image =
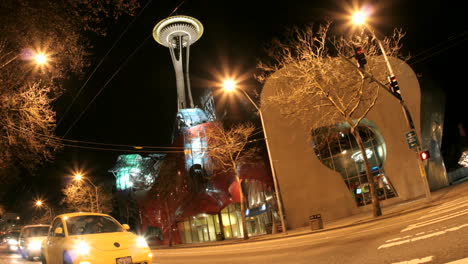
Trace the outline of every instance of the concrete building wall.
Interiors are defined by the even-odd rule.
[[[292,120],[281,115],[277,107],[269,105],[262,108],[265,129],[267,133],[272,160],[277,176],[284,205],[285,214],[288,228],[295,228],[308,225],[308,217],[313,214],[320,213],[325,223],[330,220],[346,217],[360,212],[373,210],[371,205],[361,207],[357,206],[341,175],[325,166],[318,159],[312,147],[309,124]],[[386,142],[386,159],[383,166],[386,174],[392,183],[399,197],[381,202],[383,206],[423,196],[425,187],[420,176],[417,159],[420,155],[409,148],[404,134],[410,130],[406,121],[399,101],[387,92],[381,90],[377,103],[369,113],[367,119],[374,123]],[[402,95],[411,113],[419,137],[420,135],[420,109],[421,97],[420,88],[415,73],[406,63],[394,58],[390,58],[390,62],[393,66],[399,82]],[[265,84],[262,93],[262,102],[280,87],[289,87],[290,84],[280,78],[269,78]],[[382,58],[377,58],[378,65],[381,71],[387,69]],[[314,113],[310,113],[310,122],[314,121]]]

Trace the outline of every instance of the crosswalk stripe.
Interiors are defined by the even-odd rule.
[[[449,232],[457,231],[463,228],[468,227],[468,224],[465,224],[453,227],[440,231],[432,233],[429,233],[425,235],[415,237],[410,239],[406,239],[401,241],[383,244],[377,248],[379,249],[387,248],[400,245],[425,239],[431,238],[437,236],[443,235]]]
[[[447,264],[467,264],[468,262],[468,258],[463,258],[465,259],[461,259],[454,261],[446,263]]]
[[[405,261],[393,263],[391,264],[416,264],[429,262],[433,260],[433,256],[430,256],[426,257],[418,259],[414,259],[407,261]]]
[[[417,228],[440,222],[453,218],[463,215],[468,214],[468,209],[464,209],[466,210],[459,211],[455,213],[450,214],[436,218],[425,221],[407,226],[406,228],[400,231],[400,232],[404,232]]]
[[[448,202],[436,207],[436,208],[430,211],[431,213],[434,212],[439,211],[439,210],[455,206],[461,204],[468,205],[468,199],[464,198],[460,198],[453,201],[449,202]]]

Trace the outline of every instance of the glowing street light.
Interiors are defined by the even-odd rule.
[[[366,22],[367,14],[362,11],[357,11],[359,12],[354,13],[352,17],[352,22],[355,24],[360,25],[365,23]]]
[[[96,209],[96,212],[100,212],[99,208],[99,204],[98,189],[96,185],[92,183],[90,179],[86,177],[85,177],[80,173],[76,173],[74,176],[74,180],[79,181],[85,180],[93,186],[95,190]]]
[[[392,94],[399,100],[402,106],[403,112],[411,132],[416,133],[415,127],[410,113],[401,95],[397,80],[391,65],[388,59],[386,52],[382,43],[376,35],[374,31],[371,27],[366,21],[368,20],[369,14],[362,10],[358,11],[353,14],[351,19],[352,23],[358,26],[362,26],[370,32],[378,44],[386,64],[389,76],[388,78],[389,80]],[[431,198],[430,188],[427,179],[426,173],[422,161],[419,157],[419,153],[421,152],[421,148],[419,144],[415,148],[416,152],[418,155],[417,159],[421,177],[425,186],[425,191],[426,197],[429,201]]]
[[[33,61],[36,65],[41,66],[45,65],[49,62],[49,57],[46,53],[42,52],[35,52],[29,49],[27,49],[27,50],[17,54],[8,60],[4,62],[0,62],[0,69],[6,66],[12,62],[19,58],[23,60]]]
[[[265,129],[262,111],[258,106],[245,91],[243,88],[239,88],[252,104],[258,112],[260,117],[263,131],[265,140],[266,146],[271,168],[273,181],[274,183],[274,188],[276,193],[276,197],[280,219],[282,227],[283,233],[286,234],[286,228],[283,210],[283,206],[281,200],[278,182],[277,179],[270,151],[269,143],[267,133]],[[223,81],[223,89],[226,91],[231,92],[237,89],[236,81],[231,79],[227,79]]]
[[[234,80],[231,79],[227,79],[223,81],[223,89],[230,92],[233,91],[236,87],[236,82],[235,84]]]
[[[47,63],[48,59],[48,56],[46,54],[42,53],[38,53],[33,56],[33,59],[37,64],[42,65],[46,63]]]
[[[50,207],[46,205],[43,201],[39,199],[40,200],[36,200],[35,202],[35,206],[39,208],[42,208],[43,207],[48,210],[50,218],[51,220],[52,218],[52,211]]]

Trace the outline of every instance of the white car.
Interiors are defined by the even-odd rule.
[[[18,230],[11,230],[13,231],[8,231],[5,236],[5,241],[9,251],[17,252],[18,248],[18,242],[20,231]]]
[[[152,264],[152,253],[145,239],[127,231],[130,227],[125,224],[122,225],[110,215],[97,213],[87,213],[80,212],[59,215],[55,217],[47,237],[43,242],[42,247],[42,263],[55,264]]]
[[[36,257],[41,257],[41,248],[42,242],[47,236],[50,226],[51,225],[36,224],[38,225],[27,225],[22,228],[19,237],[18,250],[24,259],[32,260]]]

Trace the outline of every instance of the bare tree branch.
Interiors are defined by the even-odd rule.
[[[346,123],[350,126],[350,131],[355,138],[362,153],[366,153],[357,128],[363,120],[375,105],[379,97],[379,86],[374,79],[386,84],[387,72],[378,67],[381,49],[371,34],[364,31],[359,31],[347,38],[331,36],[330,31],[331,21],[317,27],[313,25],[303,28],[293,27],[282,41],[275,40],[272,45],[267,47],[268,61],[259,62],[256,67],[262,72],[256,76],[257,80],[264,82],[271,79],[280,83],[274,95],[265,99],[264,104],[277,106],[281,114],[286,115],[291,122],[298,120],[310,127],[311,131],[318,129],[325,134],[334,132],[323,128],[334,127],[339,124]],[[342,58],[354,58],[356,45],[366,50],[367,60],[366,71],[372,74],[372,78],[365,76],[358,67],[354,67]],[[401,46],[400,41],[403,36],[402,30],[396,30],[391,38],[384,38],[382,43],[390,56],[398,56]],[[381,215],[381,211],[374,185],[370,183],[375,216]],[[373,183],[373,178],[366,155],[363,155],[368,181]],[[312,112],[317,113],[313,116],[318,118],[312,122],[309,117]]]

